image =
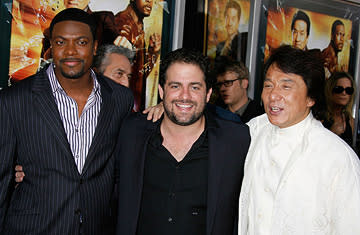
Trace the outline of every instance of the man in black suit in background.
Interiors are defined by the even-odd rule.
[[[171,234],[197,234],[237,234],[238,200],[242,179],[244,162],[250,141],[249,132],[247,126],[220,119],[206,111],[205,107],[212,92],[208,74],[208,60],[199,53],[183,49],[179,49],[169,53],[161,63],[159,92],[164,104],[164,117],[155,123],[147,120],[145,115],[138,113],[134,114],[125,120],[118,139],[127,139],[120,142],[115,154],[117,160],[119,201],[117,231],[117,235],[154,234],[160,235]]]
[[[97,235],[108,234],[112,227],[109,223],[111,198],[114,188],[114,165],[115,160],[112,156],[122,120],[132,111],[133,98],[130,90],[117,84],[105,77],[97,75],[90,69],[97,44],[95,39],[96,23],[92,16],[80,9],[69,8],[55,16],[50,26],[51,48],[54,61],[51,65],[0,94],[0,160],[0,233],[12,235],[35,234],[88,234]],[[26,175],[23,182],[14,189],[13,180],[15,163],[22,165]]]

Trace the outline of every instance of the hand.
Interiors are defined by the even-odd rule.
[[[156,53],[160,51],[161,47],[161,38],[160,34],[156,33],[152,33],[154,34],[150,35],[149,42],[149,47],[152,47],[154,52]]]
[[[25,177],[25,175],[23,171],[23,169],[21,165],[16,165],[15,168],[15,180],[17,183],[21,183],[22,182],[24,177]]]
[[[163,114],[164,110],[163,103],[163,101],[155,106],[149,107],[143,111],[143,114],[148,114],[147,116],[147,120],[153,120],[151,121],[155,122],[160,119]]]
[[[114,41],[114,45],[121,46],[127,48],[131,50],[133,50],[133,47],[130,41],[128,41],[126,37],[122,36],[118,36]]]

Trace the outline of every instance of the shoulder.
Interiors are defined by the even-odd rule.
[[[247,124],[249,126],[250,132],[250,133],[252,137],[262,132],[264,128],[268,127],[270,123],[267,117],[266,113],[263,114],[250,120]]]

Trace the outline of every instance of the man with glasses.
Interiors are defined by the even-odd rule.
[[[240,118],[244,123],[248,122],[252,118],[264,113],[263,107],[255,101],[250,99],[247,94],[247,91],[249,83],[249,73],[247,67],[241,62],[231,60],[226,57],[221,57],[217,59],[215,71],[217,81],[216,85],[222,100],[227,107],[228,110],[240,116]]]

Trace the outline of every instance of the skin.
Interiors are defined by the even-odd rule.
[[[64,4],[66,8],[76,8],[84,10],[87,8],[90,1],[91,0],[64,0]]]
[[[346,127],[345,117],[343,112],[343,108],[350,102],[351,96],[351,95],[346,94],[345,89],[343,92],[339,94],[333,93],[332,96],[332,101],[335,105],[334,104],[333,122],[332,126],[330,128],[331,131],[338,135],[340,135],[345,131]],[[336,86],[341,86],[345,88],[348,87],[352,87],[351,82],[348,78],[344,77],[337,80]],[[354,130],[354,119],[351,117],[349,117],[349,123],[353,133]]]
[[[350,102],[351,95],[346,94],[345,89],[343,92],[339,94],[333,93],[332,96],[332,100],[334,104],[344,107],[345,106]],[[336,86],[341,86],[345,88],[348,87],[352,87],[351,82],[348,78],[344,77],[337,80]]]
[[[55,65],[55,74],[60,84],[69,96],[77,102],[79,116],[80,116],[93,87],[93,81],[90,75],[90,69],[92,65],[94,55],[97,47],[97,43],[93,38],[90,28],[87,24],[75,21],[63,21],[58,23],[54,26],[50,41],[51,45],[51,52],[53,56],[53,62]]]
[[[307,96],[307,87],[302,77],[298,75],[289,73],[284,73],[273,64],[267,71],[264,83],[262,95],[261,95],[265,110],[269,120],[272,124],[281,128],[286,128],[294,125],[300,122],[306,118],[315,102]]]
[[[234,112],[241,108],[248,100],[247,94],[248,80],[246,79],[241,79],[243,80],[238,80],[234,81],[232,86],[226,88],[223,84],[219,89],[220,95],[225,104],[227,105],[230,111]],[[234,72],[225,72],[227,73],[221,75],[217,77],[217,82],[223,82],[236,79],[238,78],[238,75]]]
[[[108,77],[114,81],[115,82],[124,86],[129,87],[129,81],[131,78],[132,73],[131,64],[129,60],[128,60],[126,56],[115,53],[113,53],[108,56],[109,63],[106,67],[103,73],[103,75]]]
[[[334,42],[335,46],[338,51],[341,51],[343,49],[345,33],[345,29],[344,25],[337,25],[336,28],[335,33],[332,37],[332,39]]]
[[[240,22],[240,16],[238,15],[238,11],[234,8],[228,8],[225,15],[225,27],[227,31],[228,35],[228,38],[232,38],[231,39],[236,35],[238,31],[238,27]]]
[[[305,49],[308,41],[307,29],[307,25],[305,21],[301,20],[296,20],[294,24],[294,26],[292,30],[292,43],[293,47],[303,50]]]
[[[153,4],[153,0],[135,0],[137,8],[141,14],[142,13],[145,16],[149,16],[151,13]]]
[[[203,73],[199,67],[192,64],[178,63],[176,62],[170,66],[166,72],[166,81],[163,88],[159,85],[159,94],[163,101],[165,111],[164,122],[171,123],[182,126],[188,126],[199,122],[204,118],[202,114],[206,104],[209,101],[212,89],[206,92],[206,86]]]

